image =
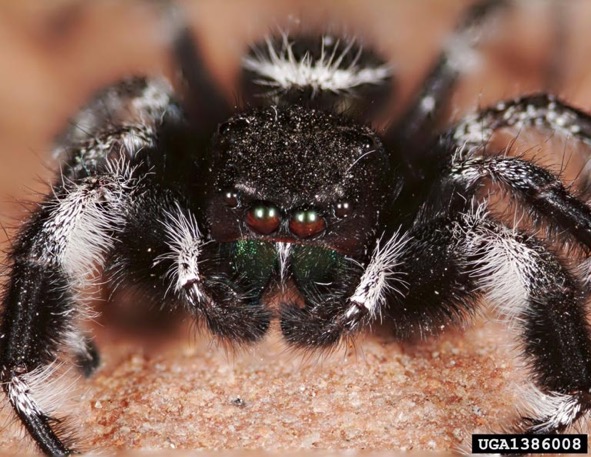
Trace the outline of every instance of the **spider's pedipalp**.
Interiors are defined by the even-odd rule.
[[[162,306],[172,307],[179,304],[198,319],[203,320],[212,333],[230,343],[245,344],[257,341],[266,333],[270,320],[270,313],[260,301],[261,290],[244,281],[240,281],[220,243],[206,241],[195,217],[184,198],[170,189],[163,188],[156,182],[152,182],[150,188],[138,199],[130,210],[129,222],[119,236],[120,246],[109,260],[110,281],[119,286],[130,285],[150,293],[148,299]]]
[[[199,273],[199,266],[201,250],[200,246],[203,242],[203,236],[195,219],[194,215],[186,213],[177,202],[173,212],[165,212],[165,221],[160,221],[164,226],[165,231],[170,252],[155,260],[155,262],[166,260],[172,260],[172,264],[168,273],[176,294],[194,284],[201,282],[201,277]],[[199,297],[203,294],[197,285],[196,293]]]
[[[375,248],[355,291],[349,300],[355,304],[348,310],[347,315],[354,315],[363,307],[369,314],[371,319],[381,318],[381,311],[393,294],[403,297],[408,284],[405,278],[405,272],[401,267],[403,254],[408,241],[408,235],[397,232],[380,246],[382,239],[378,240]]]
[[[382,320],[382,313],[389,303],[403,298],[407,287],[406,274],[402,260],[409,242],[408,236],[399,230],[390,236],[377,239],[367,262],[363,265],[346,257],[336,261],[331,265],[323,265],[327,272],[333,270],[331,275],[324,273],[325,277],[308,277],[297,269],[298,263],[309,262],[312,256],[324,254],[294,248],[294,258],[290,265],[300,293],[305,302],[303,308],[293,303],[283,303],[280,316],[282,332],[290,344],[301,347],[329,347],[344,338],[349,337],[375,322]],[[336,253],[326,254],[338,258]]]

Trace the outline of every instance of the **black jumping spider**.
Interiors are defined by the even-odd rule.
[[[243,102],[241,108],[232,108],[214,85],[190,33],[181,25],[173,47],[186,82],[178,99],[167,82],[156,78],[132,78],[108,88],[74,118],[74,128],[63,137],[58,151],[65,164],[50,193],[23,227],[11,251],[12,264],[4,299],[0,350],[0,375],[5,393],[18,417],[43,452],[54,455],[70,454],[76,447],[60,433],[59,420],[41,407],[36,396],[41,383],[50,376],[58,358],[71,357],[84,373],[91,374],[98,365],[98,351],[79,325],[88,313],[76,294],[97,266],[104,271],[110,286],[131,285],[150,290],[155,299],[192,314],[220,338],[243,345],[260,341],[275,318],[287,343],[302,348],[327,348],[377,321],[388,322],[397,338],[431,333],[470,317],[483,295],[510,321],[520,336],[524,357],[531,370],[532,409],[512,429],[521,432],[559,432],[578,421],[591,408],[591,342],[585,316],[587,273],[573,270],[535,234],[507,227],[490,215],[480,189],[492,181],[503,187],[559,243],[591,248],[591,208],[571,193],[554,174],[526,160],[484,148],[493,132],[504,127],[548,129],[591,142],[590,117],[544,94],[501,103],[467,117],[440,133],[433,126],[466,62],[476,28],[506,2],[502,0],[484,0],[469,8],[453,37],[438,58],[421,91],[399,122],[380,134],[364,124],[388,96],[393,76],[389,65],[351,39],[328,35],[277,35],[253,47],[243,60]]]

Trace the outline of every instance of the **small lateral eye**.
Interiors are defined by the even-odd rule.
[[[351,214],[352,210],[352,206],[350,202],[346,201],[341,201],[343,202],[339,202],[335,205],[334,212],[336,217],[341,218],[345,218],[349,216]]]
[[[326,223],[323,217],[321,217],[314,209],[307,209],[305,210],[300,210],[294,213],[289,222],[289,228],[291,232],[299,238],[308,238],[316,235],[324,231],[326,227]]]
[[[239,195],[237,191],[233,190],[224,190],[222,193],[223,197],[223,201],[225,205],[231,208],[236,208],[239,204],[240,203],[239,199]]]
[[[376,149],[376,139],[368,134],[364,134],[362,135],[361,136],[361,142],[363,149],[367,150],[372,149]]]
[[[244,118],[234,118],[222,123],[218,127],[218,133],[223,136],[229,134],[230,132],[243,130],[245,128],[249,125],[249,121]]]
[[[262,235],[268,235],[276,231],[280,227],[281,219],[279,209],[270,203],[261,202],[261,203],[256,204],[249,209],[246,215],[246,223],[249,228],[255,232]]]

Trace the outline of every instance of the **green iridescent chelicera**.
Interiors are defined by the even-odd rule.
[[[234,243],[233,242],[232,265],[235,273],[246,277],[248,282],[255,288],[261,288],[265,286],[271,276],[277,260],[277,253],[275,245],[272,243],[254,240],[240,240]]]
[[[325,284],[332,282],[348,267],[350,262],[342,255],[335,251],[317,246],[311,246],[292,244],[289,258],[290,268],[296,281],[303,286]],[[279,262],[276,243],[254,240],[240,240],[231,244],[231,250],[232,266],[235,274],[240,275],[246,280],[251,287],[258,288],[265,287],[273,273],[279,270]]]

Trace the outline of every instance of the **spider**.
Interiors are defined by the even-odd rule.
[[[503,0],[483,0],[468,8],[449,42],[438,57],[419,94],[400,120],[381,133],[369,126],[372,115],[380,111],[393,83],[392,70],[379,54],[349,38],[327,34],[277,34],[253,46],[243,59],[243,104],[235,109],[226,101],[204,65],[199,46],[173,7],[169,18],[177,33],[173,48],[183,76],[183,87],[176,92],[165,78],[133,77],[105,89],[73,119],[74,127],[63,136],[55,152],[64,164],[51,190],[23,226],[12,247],[9,279],[4,293],[0,341],[0,380],[11,407],[42,452],[49,455],[68,455],[78,450],[60,429],[60,419],[42,405],[37,395],[59,360],[69,359],[87,376],[99,366],[98,350],[81,325],[90,313],[78,293],[100,268],[111,288],[129,286],[148,290],[157,302],[192,315],[219,338],[241,346],[258,342],[276,321],[287,344],[301,348],[327,349],[377,322],[385,322],[398,339],[428,334],[469,319],[484,296],[516,331],[531,376],[532,408],[512,425],[511,431],[527,433],[559,433],[575,423],[591,409],[591,342],[585,316],[588,272],[569,267],[553,245],[530,230],[508,226],[490,212],[482,188],[492,183],[503,187],[559,245],[591,248],[591,209],[551,172],[530,161],[486,148],[490,136],[502,127],[547,129],[591,143],[590,116],[543,93],[505,101],[467,116],[440,132],[435,126],[463,69],[478,27],[508,3]]]

